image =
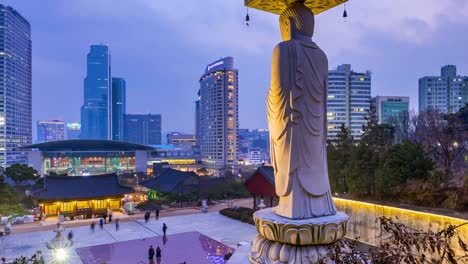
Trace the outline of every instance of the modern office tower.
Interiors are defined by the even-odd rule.
[[[111,113],[112,102],[111,83],[111,58],[108,46],[100,44],[100,45],[90,45],[90,51],[87,56],[87,75],[84,81],[84,103],[81,109],[81,139],[111,139],[112,122]]]
[[[380,124],[385,123],[383,124],[388,124],[401,119],[404,114],[409,112],[409,97],[405,96],[376,96],[371,99],[371,104],[375,107],[377,116]]]
[[[371,89],[371,75],[370,70],[364,73],[352,72],[350,64],[342,64],[335,69],[329,71],[328,80],[328,93],[327,110],[328,132],[328,139],[333,139],[339,133],[341,125],[344,124],[349,128],[353,138],[359,140],[361,137],[362,126],[367,123],[366,118],[370,112]]]
[[[121,78],[113,77],[112,80],[112,136],[112,140],[120,141],[124,141],[124,116],[126,113],[126,84],[125,79]]]
[[[189,150],[193,148],[196,144],[196,139],[195,134],[185,134],[177,132],[172,132],[168,134],[167,135],[167,144],[172,145],[179,148]]]
[[[161,145],[161,114],[126,114],[124,118],[124,135],[125,141],[135,143],[147,145]]]
[[[234,172],[238,160],[238,70],[234,68],[234,59],[231,57],[226,57],[210,64],[206,67],[205,72],[200,79],[199,99],[196,103],[196,108],[199,112],[195,113],[198,117],[196,122],[198,142],[200,149],[202,161],[206,166],[207,170],[215,174],[220,175],[227,171]]]
[[[37,124],[37,142],[39,143],[43,142],[56,141],[63,140],[65,139],[64,134],[65,127],[63,122],[59,120],[52,120],[50,121],[38,121]]]
[[[441,76],[427,76],[419,79],[419,111],[424,111],[428,109],[437,109],[445,113],[452,113],[456,112],[468,102],[468,98],[466,95],[468,92],[468,85],[466,85],[468,78],[468,76],[458,76],[456,70],[456,66],[452,65],[447,65],[441,68]]]
[[[68,123],[66,126],[66,139],[69,140],[78,139],[80,138],[81,130],[81,124],[79,123]]]
[[[27,163],[27,153],[19,149],[22,147],[32,143],[32,72],[31,55],[32,51],[31,30],[30,23],[11,7],[0,4],[0,110],[0,167],[5,167],[17,163]]]

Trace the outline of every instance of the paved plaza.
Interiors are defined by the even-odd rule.
[[[79,248],[131,240],[162,236],[162,226],[164,222],[168,226],[167,235],[171,235],[188,232],[196,231],[235,249],[237,248],[237,244],[242,241],[252,241],[257,234],[254,226],[226,217],[216,212],[211,213],[186,215],[169,217],[162,217],[157,221],[153,218],[147,223],[142,220],[120,223],[120,230],[116,232],[114,223],[104,225],[104,229],[100,230],[98,224],[93,234],[88,225],[84,226],[69,228],[64,232],[65,236],[70,230],[73,230],[74,236],[74,244],[69,252],[70,256],[70,264],[83,263],[75,250]],[[40,250],[43,252],[46,263],[51,263],[50,256],[50,250],[47,249],[45,243],[51,240],[56,234],[51,231],[34,232],[12,235],[3,238],[0,247],[0,256],[9,259],[21,256],[31,256],[35,251]],[[140,254],[147,255],[147,248],[143,248],[137,252],[133,250],[129,251],[128,254]],[[190,248],[181,244],[181,255],[190,252]]]

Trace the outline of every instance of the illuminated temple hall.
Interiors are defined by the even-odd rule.
[[[75,176],[85,175],[95,175],[113,173],[121,174],[128,173],[142,172],[146,173],[148,160],[148,152],[155,149],[151,147],[137,144],[124,142],[103,140],[65,140],[35,144],[25,147],[31,150],[28,152],[29,165],[34,167],[39,173],[47,175],[51,174]]]
[[[78,176],[74,177],[66,176],[44,176],[41,180],[41,186],[36,188],[31,191],[31,196],[40,203],[41,213],[50,216],[55,216],[59,213],[71,219],[80,218],[91,218],[93,215],[106,214],[108,209],[117,211],[122,207],[124,195],[133,192],[133,189],[120,185],[116,174],[106,174],[108,175],[86,176]]]

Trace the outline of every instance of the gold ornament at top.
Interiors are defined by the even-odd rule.
[[[349,0],[307,0],[303,1],[293,0],[244,0],[246,6],[268,12],[280,15],[287,7],[290,3],[295,2],[304,2],[304,5],[313,11],[314,14],[318,14],[348,1]]]

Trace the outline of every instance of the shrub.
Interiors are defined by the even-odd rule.
[[[231,218],[239,220],[250,224],[255,225],[255,223],[253,219],[253,213],[255,212],[254,210],[250,208],[240,207],[234,207],[232,208],[227,208],[220,210],[221,214]]]

